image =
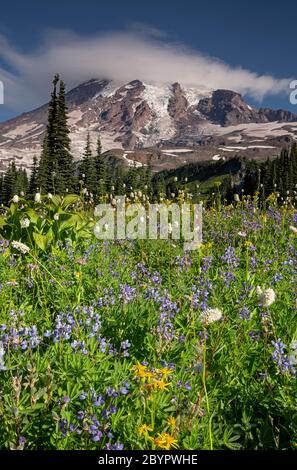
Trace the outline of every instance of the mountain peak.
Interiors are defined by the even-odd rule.
[[[67,93],[72,150],[75,157],[80,159],[84,148],[88,131],[94,143],[100,133],[103,149],[126,149],[132,150],[159,147],[174,147],[183,146],[195,148],[195,155],[211,158],[211,153],[231,154],[239,150],[244,150],[245,154],[263,154],[263,148],[278,150],[285,140],[295,139],[297,132],[297,125],[287,125],[297,120],[297,116],[287,111],[263,108],[257,109],[248,105],[239,93],[224,89],[213,90],[197,86],[186,86],[175,81],[168,83],[135,79],[125,84],[106,79],[93,78],[78,85]],[[37,109],[0,124],[0,156],[3,168],[14,159],[17,164],[29,168],[34,155],[39,155],[47,121],[47,104]],[[167,152],[171,160],[174,152]]]

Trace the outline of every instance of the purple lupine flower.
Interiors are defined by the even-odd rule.
[[[286,345],[282,342],[281,338],[276,341],[272,341],[272,344],[274,348],[272,356],[272,360],[276,362],[281,373],[285,373],[288,372],[293,374],[295,371],[294,366],[290,364],[290,362],[286,354],[285,353]]]
[[[128,304],[130,302],[135,298],[136,292],[136,288],[130,286],[126,284],[120,284],[119,288],[120,288],[119,298],[123,301],[124,304]]]
[[[184,388],[189,391],[192,390],[192,386],[190,385],[188,381],[184,383]]]
[[[79,395],[79,399],[82,401],[86,399],[87,397],[87,392],[83,392]]]
[[[84,417],[84,411],[79,411],[77,414],[77,419],[82,420]]]
[[[103,435],[101,431],[96,432],[92,437],[92,441],[94,442],[97,442],[101,440],[99,439],[101,439]]]
[[[94,406],[99,407],[103,405],[104,405],[105,401],[103,397],[104,396],[99,395],[93,402]]]
[[[239,318],[241,319],[250,320],[250,311],[247,307],[243,307],[239,312]]]
[[[69,424],[67,419],[62,419],[60,422],[60,430],[64,438],[65,437],[66,437],[68,430],[68,428]]]
[[[109,443],[106,445],[105,449],[108,450],[123,450],[124,448],[123,444],[118,442],[114,444],[113,445]]]
[[[19,444],[20,446],[24,446],[24,445],[26,442],[26,438],[24,436],[20,436],[19,440]]]
[[[250,331],[248,334],[251,339],[255,341],[259,341],[259,340],[263,334],[263,332],[259,330],[257,331]]]

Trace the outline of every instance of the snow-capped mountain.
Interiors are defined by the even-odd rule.
[[[200,159],[217,159],[239,153],[251,156],[277,154],[282,146],[296,139],[297,133],[297,115],[284,110],[260,109],[252,108],[243,99],[241,95],[229,90],[213,90],[195,86],[186,87],[176,83],[160,83],[135,80],[126,84],[118,84],[108,80],[97,80],[93,79],[74,88],[67,95],[73,156],[80,158],[84,148],[88,130],[94,145],[100,132],[103,150],[113,150],[128,163],[136,159],[143,165],[145,161],[145,154],[153,155],[157,167],[172,166]],[[29,169],[34,155],[39,156],[47,119],[47,104],[37,109],[0,124],[0,171],[3,171],[9,162],[14,159],[18,165]]]

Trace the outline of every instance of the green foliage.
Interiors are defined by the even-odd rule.
[[[40,203],[33,202],[20,198],[18,203],[11,202],[10,206],[5,215],[1,220],[1,233],[4,238],[22,242],[32,248],[35,254],[42,251],[56,247],[58,243],[65,243],[67,240],[73,243],[79,242],[79,240],[92,235],[86,230],[93,226],[89,216],[83,210],[83,202],[80,196],[70,194],[64,197],[60,196],[42,196]]]
[[[32,203],[21,197],[18,203],[12,203],[0,220],[1,247],[0,394],[0,449],[101,449],[121,443],[125,449],[172,449],[176,444],[181,449],[283,449],[295,448],[297,439],[296,400],[296,375],[285,365],[292,354],[292,342],[297,340],[296,296],[296,268],[297,238],[290,226],[297,223],[296,210],[285,205],[265,211],[249,200],[239,202],[236,207],[211,208],[204,213],[204,243],[199,249],[185,254],[180,240],[99,241],[92,236],[92,215],[84,198],[72,194],[65,197],[57,195]],[[222,310],[222,319],[204,324],[200,318],[205,306]],[[276,300],[267,306],[260,302],[256,287],[274,289]],[[283,341],[283,353],[273,359],[275,342]],[[19,250],[11,241],[23,242],[30,248],[29,252]]]

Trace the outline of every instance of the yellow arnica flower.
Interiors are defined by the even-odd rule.
[[[151,371],[145,371],[143,377],[144,377],[149,380],[147,381],[149,382],[152,378],[156,377],[156,373]]]
[[[148,434],[149,431],[153,431],[153,428],[152,427],[145,424],[141,425],[138,429],[138,432],[140,435],[144,435]]]
[[[167,423],[169,426],[174,428],[176,425],[176,419],[174,417],[170,416],[167,421]]]
[[[147,368],[148,367],[141,364],[138,364],[134,366],[133,369],[135,372],[135,376],[139,377],[141,378],[146,377],[147,372],[146,370]]]
[[[80,278],[81,274],[81,273],[77,271],[77,272],[74,273],[74,274],[76,278]]]
[[[153,382],[154,388],[157,390],[167,390],[167,387],[172,383],[168,382],[164,382],[164,380],[158,380]]]
[[[168,450],[172,449],[173,448],[177,449],[179,446],[178,447],[178,442],[174,437],[169,434],[165,432],[161,433],[163,434],[158,434],[158,435],[154,440],[155,445],[161,449]]]
[[[163,368],[158,371],[165,377],[167,377],[167,376],[172,374],[174,372],[173,369],[169,368]]]

